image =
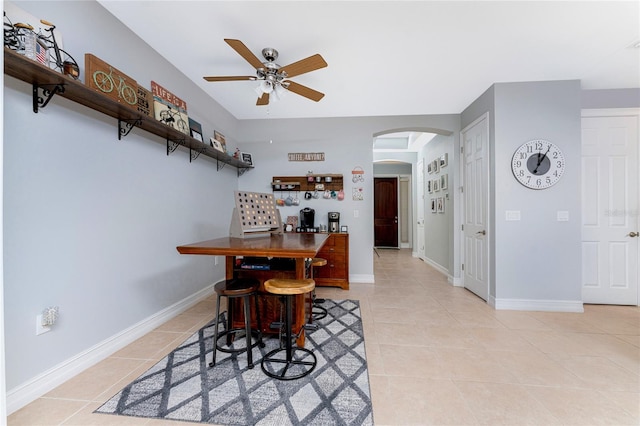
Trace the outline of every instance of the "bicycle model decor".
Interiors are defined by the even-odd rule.
[[[4,45],[9,48],[61,73],[75,79],[79,79],[79,68],[77,63],[73,57],[60,47],[54,32],[56,26],[50,22],[45,20],[39,21],[48,28],[44,28],[44,32],[49,34],[42,34],[43,28],[37,34],[31,24],[19,23],[13,24],[7,15],[4,13]]]

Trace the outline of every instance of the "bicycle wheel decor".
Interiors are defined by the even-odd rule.
[[[85,56],[85,68],[86,82],[89,87],[108,96],[124,105],[138,109],[138,85],[136,81],[109,64],[105,62],[93,55],[87,53]]]
[[[185,134],[190,136],[189,119],[187,113],[187,109],[186,102],[176,96],[152,80],[151,85],[151,92],[153,96],[153,107],[155,119]]]

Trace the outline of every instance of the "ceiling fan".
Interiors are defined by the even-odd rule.
[[[323,68],[328,65],[319,53],[282,67],[275,62],[278,56],[278,51],[272,48],[265,48],[261,51],[265,61],[263,62],[248,49],[240,40],[230,39],[224,40],[239,54],[256,69],[256,76],[204,76],[205,80],[210,82],[225,81],[239,81],[243,80],[260,81],[260,85],[255,89],[259,96],[256,105],[269,105],[270,95],[277,101],[287,90],[317,102],[323,98],[324,94],[288,79],[292,77]]]

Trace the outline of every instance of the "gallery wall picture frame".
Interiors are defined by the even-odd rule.
[[[440,191],[440,181],[438,177],[436,180],[435,178],[432,182],[434,192],[436,192]]]
[[[435,174],[439,173],[440,168],[439,164],[440,165],[439,159],[435,159],[437,160],[433,160],[433,170]]]
[[[448,174],[442,174],[440,178],[440,188],[441,190],[445,190],[448,189]]]
[[[225,152],[219,140],[216,139],[212,137],[211,139],[210,137],[210,145],[215,149],[221,152]]]
[[[244,152],[241,152],[240,158],[243,162],[248,164],[252,166],[254,165],[253,163],[252,154]]]
[[[432,180],[428,180],[427,183],[427,189],[428,193],[433,193],[433,185]]]
[[[427,168],[429,174],[432,174],[433,172],[433,162],[429,162],[431,163],[428,163]]]
[[[444,202],[444,198],[442,197],[438,197],[436,201],[437,211],[439,213],[444,213],[445,209]]]
[[[439,167],[442,168],[446,167],[448,164],[448,153],[444,153],[439,159]]]
[[[431,211],[432,213],[436,213],[437,211],[436,198],[431,198]]]
[[[205,142],[203,141],[202,130],[202,125],[191,118],[187,120],[189,121],[190,135],[193,138],[201,142]]]

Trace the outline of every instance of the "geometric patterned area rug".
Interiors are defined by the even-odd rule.
[[[209,367],[212,355],[214,330],[213,321],[198,331],[162,360],[120,391],[94,412],[117,415],[174,420],[222,425],[374,425],[360,308],[357,300],[326,300],[322,306],[328,309],[328,316],[314,322],[319,328],[306,330],[305,347],[313,351],[317,358],[317,367],[307,376],[296,380],[284,381],[268,377],[260,368],[260,361],[266,353],[279,346],[278,336],[264,336],[265,348],[253,347],[254,369],[247,368],[246,353],[235,355],[218,351],[215,367]]]

